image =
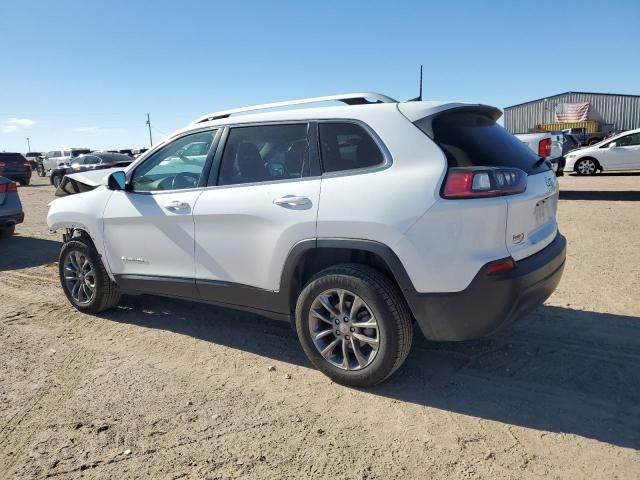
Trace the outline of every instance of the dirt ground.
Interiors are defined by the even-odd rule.
[[[369,390],[350,389],[332,383],[307,362],[289,325],[219,308],[150,297],[127,299],[123,307],[96,317],[81,314],[69,306],[58,284],[56,261],[61,235],[49,233],[45,223],[47,203],[55,197],[47,177],[19,190],[27,216],[14,238],[0,244],[0,478],[112,478],[275,479],[330,478],[334,479],[557,478],[640,478],[640,174],[610,174],[591,178],[561,177],[560,225],[569,242],[567,265],[561,284],[546,304],[498,337],[463,343],[428,343],[418,335],[406,364],[387,383]]]

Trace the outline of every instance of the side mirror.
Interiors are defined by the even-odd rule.
[[[609,148],[613,148],[617,146],[617,143],[616,142],[612,142],[609,144]]]
[[[126,190],[126,176],[125,172],[121,171],[116,171],[109,175],[107,183],[107,187],[111,190]]]

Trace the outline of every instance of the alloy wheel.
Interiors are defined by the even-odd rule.
[[[343,370],[360,370],[371,364],[377,354],[380,342],[380,333],[378,323],[370,308],[359,296],[345,289],[331,289],[323,292],[316,297],[312,303],[308,318],[308,325],[312,341],[320,354],[331,364]]]
[[[76,250],[72,250],[66,256],[64,262],[64,280],[67,289],[74,301],[81,305],[85,305],[90,303],[96,295],[96,275],[94,267],[88,257],[83,253]]]
[[[579,162],[578,167],[578,172],[584,175],[590,175],[594,173],[596,169],[596,166],[594,161],[589,159],[586,159]]]

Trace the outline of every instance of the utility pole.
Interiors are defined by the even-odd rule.
[[[148,126],[149,132],[150,148],[152,145],[152,138],[151,125],[149,113],[147,113],[147,119],[146,123]]]
[[[28,137],[26,137],[27,142],[28,146],[28,152],[31,152],[30,142],[30,138]]]

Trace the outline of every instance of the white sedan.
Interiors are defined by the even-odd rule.
[[[637,129],[624,132],[613,137],[608,138],[603,141],[591,146],[570,152],[566,156],[565,172],[569,172],[574,171],[580,175],[594,175],[597,171],[634,170],[640,170],[640,129]]]

